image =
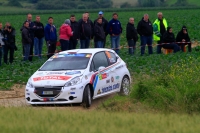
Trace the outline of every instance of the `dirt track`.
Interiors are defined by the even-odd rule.
[[[0,91],[0,106],[9,107],[28,107],[32,105],[27,104],[25,101],[24,94],[24,90],[25,86],[19,85],[14,85],[10,91]],[[105,100],[114,96],[114,94],[112,95],[107,96],[97,99],[96,99],[92,101],[92,106],[91,104],[90,110],[94,110],[95,109]],[[57,107],[62,108],[69,109],[82,110],[83,108],[83,107],[79,105],[81,104],[77,104],[73,105],[65,105],[56,107],[54,106],[43,106],[41,107],[52,108],[59,108]]]

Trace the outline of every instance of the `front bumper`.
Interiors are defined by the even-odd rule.
[[[35,88],[31,88],[26,86],[25,93],[25,98],[27,103],[30,104],[64,104],[77,103],[81,103],[83,95],[84,88],[81,84],[79,85],[68,87],[62,87],[60,91],[56,96],[51,96],[39,95],[34,91],[36,90]]]

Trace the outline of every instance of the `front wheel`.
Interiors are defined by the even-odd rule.
[[[128,76],[124,76],[122,80],[121,87],[119,94],[122,95],[127,95],[125,96],[129,95],[130,91],[130,80]]]
[[[84,90],[83,95],[83,107],[88,108],[91,106],[91,93],[89,85],[87,85]]]

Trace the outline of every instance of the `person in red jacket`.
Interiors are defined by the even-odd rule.
[[[69,19],[66,19],[64,23],[60,28],[59,32],[59,36],[60,40],[61,48],[62,51],[69,50],[69,42],[70,38],[73,34],[73,33],[70,26],[71,24]]]

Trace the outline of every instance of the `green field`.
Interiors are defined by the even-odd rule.
[[[0,116],[1,119],[0,122],[1,133],[48,133],[62,133],[60,132],[70,133],[105,133],[140,133],[195,133],[199,132],[200,128],[199,126],[200,122],[200,116],[196,115],[172,114],[166,114],[132,113],[121,112],[119,113],[112,113],[97,111],[88,112],[86,111],[68,111],[61,109],[51,109],[49,110],[41,108],[36,109],[30,108],[0,108],[1,111]]]

